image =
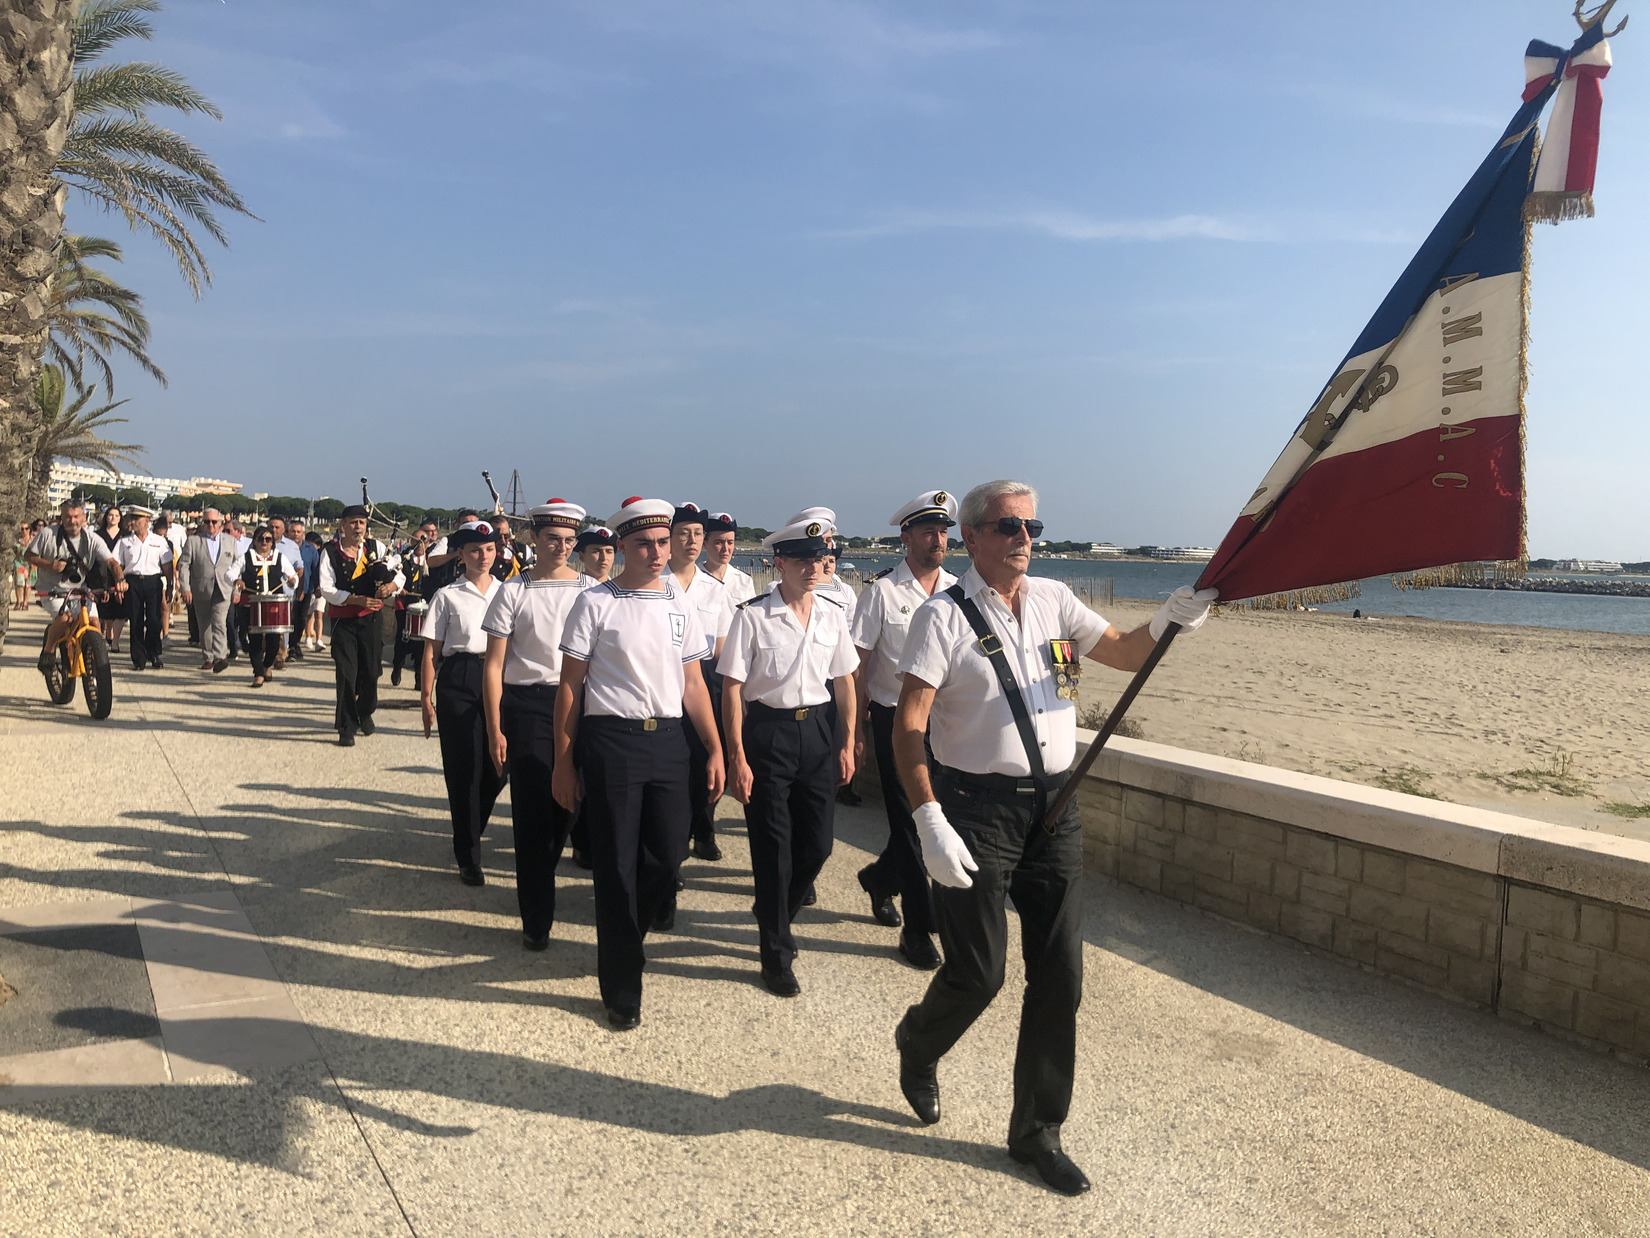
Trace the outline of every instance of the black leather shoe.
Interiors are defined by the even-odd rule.
[[[901,917],[894,905],[893,895],[889,893],[880,893],[872,887],[867,876],[875,866],[873,864],[858,871],[858,882],[871,900],[871,914],[878,923],[888,927],[900,927],[902,923]]]
[[[862,798],[853,788],[850,783],[839,787],[836,792],[835,797],[837,803],[847,806],[854,807],[860,806],[863,802]]]
[[[360,718],[360,730],[362,734],[370,736],[375,733],[375,724],[370,716]]]
[[[616,1031],[625,1031],[632,1030],[638,1026],[641,1020],[641,1013],[639,1007],[618,1007],[608,1006],[606,1010],[608,1020],[611,1027]]]
[[[538,936],[523,932],[523,945],[526,950],[537,952],[545,951],[549,947],[550,936],[548,932]]]
[[[817,902],[817,894],[814,886],[810,884],[802,900],[802,906],[814,906]]]
[[[232,659],[219,659],[211,663],[211,673],[218,674],[227,669]]]
[[[907,930],[901,934],[898,946],[899,955],[909,964],[920,970],[931,971],[940,967],[942,960],[928,933]]]
[[[722,860],[722,852],[714,838],[693,839],[690,848],[691,854],[702,860],[713,862]]]
[[[349,732],[339,732],[338,745],[342,747],[351,747],[355,746],[355,737],[353,733]]]
[[[787,998],[799,995],[801,988],[790,967],[776,968],[763,967],[761,973],[763,982],[770,992],[779,997]]]
[[[157,658],[152,660],[149,665],[152,669],[159,670],[164,669],[162,660]]]
[[[479,887],[485,885],[485,878],[481,868],[473,866],[460,866],[459,873],[462,882],[469,886]]]
[[[1084,1173],[1058,1148],[1021,1151],[1010,1149],[1011,1158],[1021,1164],[1032,1166],[1041,1178],[1051,1189],[1068,1196],[1081,1195],[1091,1189],[1091,1183]]]
[[[402,679],[402,672],[401,668],[397,667],[392,669],[390,681],[392,687],[399,687]]]
[[[654,917],[651,927],[653,931],[669,932],[674,930],[677,907],[673,898],[669,903],[662,907]]]
[[[907,1037],[904,1019],[896,1028],[895,1038],[900,1058],[899,1083],[902,1092],[918,1118],[927,1126],[940,1122],[941,1111],[937,1073],[937,1063],[920,1064],[913,1061],[905,1051]]]

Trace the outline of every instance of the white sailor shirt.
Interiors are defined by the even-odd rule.
[[[435,592],[423,629],[424,639],[436,641],[444,658],[460,653],[486,655],[487,635],[482,626],[494,596],[502,586],[490,576],[484,578],[492,584],[485,594],[464,576]]]
[[[142,540],[134,533],[129,533],[116,540],[112,555],[128,576],[154,576],[162,574],[163,565],[173,560],[172,544],[164,537],[151,531]]]
[[[495,587],[482,627],[488,635],[508,640],[502,676],[505,685],[558,685],[561,677],[562,654],[560,646],[568,614],[578,595],[595,584],[589,577],[581,575],[571,579],[535,581],[523,574]]]
[[[902,559],[891,571],[868,582],[860,597],[851,626],[854,645],[867,653],[866,695],[876,704],[888,707],[897,705],[901,684],[898,667],[913,614],[930,596],[917,581],[906,560]],[[950,587],[957,578],[941,567],[935,589],[936,593]]]
[[[851,625],[856,613],[858,600],[858,596],[853,588],[841,579],[839,575],[833,573],[830,577],[821,583],[815,591],[819,596],[832,599],[843,607]]]
[[[712,576],[702,568],[695,565],[691,583],[685,583],[672,572],[671,576],[677,587],[698,610],[701,628],[707,642],[706,656],[714,657],[716,642],[725,638],[732,620],[734,607],[727,585]]]
[[[816,594],[805,629],[776,588],[737,609],[716,669],[724,678],[740,681],[742,698],[784,711],[825,704],[830,696],[830,681],[854,672],[859,659],[850,639],[846,614],[840,606]]]
[[[695,607],[666,573],[660,589],[624,590],[613,579],[580,591],[570,608],[560,646],[562,653],[587,663],[584,712],[588,715],[637,719],[682,717],[685,685],[684,664],[706,659],[709,647]]]
[[[727,589],[731,606],[735,608],[756,596],[754,580],[749,574],[729,563],[724,572],[722,582]]]
[[[911,675],[936,689],[928,731],[935,758],[944,765],[973,774],[997,773],[1023,778],[1031,773],[1026,751],[995,673],[960,608],[947,594],[937,591],[914,614],[898,668],[900,675]],[[1108,628],[1107,620],[1081,603],[1065,584],[1048,578],[1027,576],[1021,580],[1023,624],[1017,621],[999,595],[971,567],[960,580],[964,593],[978,606],[990,631],[999,637],[1034,726],[1046,773],[1066,771],[1075,756],[1076,702],[1058,698],[1050,643],[1055,640],[1074,640],[1079,656],[1088,654]]]

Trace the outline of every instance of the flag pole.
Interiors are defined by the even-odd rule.
[[[1170,622],[1110,712],[1102,727],[1084,755],[1070,771],[1059,792],[1049,808],[1043,825],[1052,833],[1057,821],[1091,766],[1122,721],[1129,708],[1181,629],[1179,624]]]

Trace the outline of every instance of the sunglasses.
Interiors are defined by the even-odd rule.
[[[1040,537],[1044,530],[1044,522],[1036,519],[1025,519],[1015,516],[1004,516],[993,522],[986,522],[976,527],[984,529],[988,528],[1005,537],[1015,537],[1023,527],[1032,539]]]

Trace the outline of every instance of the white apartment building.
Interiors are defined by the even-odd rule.
[[[78,465],[59,460],[53,463],[49,479],[47,497],[49,506],[55,507],[68,497],[76,487],[84,485],[101,485],[116,490],[131,486],[139,487],[151,493],[161,503],[176,495],[201,493],[230,494],[241,492],[241,484],[223,479],[197,476],[188,479],[152,476],[145,474],[124,474],[98,467]]]

